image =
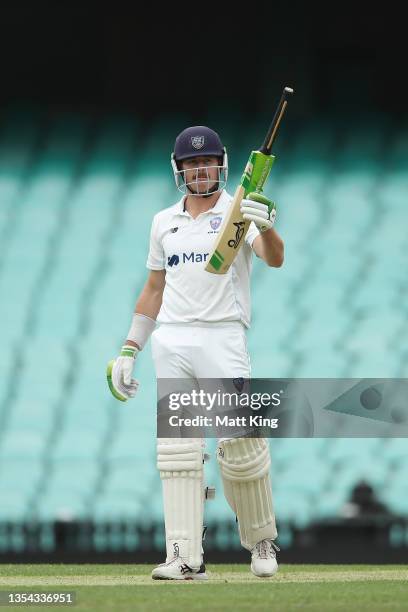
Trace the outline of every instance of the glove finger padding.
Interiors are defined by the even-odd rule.
[[[248,221],[253,221],[258,227],[258,229],[263,229],[264,227],[268,229],[272,228],[273,222],[267,219],[262,219],[258,216],[252,215],[254,214],[244,213],[243,218]]]
[[[119,357],[115,362],[112,373],[112,382],[121,395],[128,399],[136,394],[139,382],[135,379],[130,378],[132,370],[124,371],[124,360],[132,359],[127,357]],[[125,367],[128,368],[129,366],[125,361]],[[133,364],[131,365],[132,369],[133,369]]]
[[[134,365],[134,361],[132,358],[128,357],[119,357],[122,361],[121,366],[121,381],[122,379],[124,385],[130,385],[132,380],[132,374]]]
[[[269,208],[267,204],[254,201],[253,201],[249,199],[243,199],[241,205],[241,207],[245,206],[251,208],[252,210],[256,210],[263,211],[267,213],[269,212]]]
[[[118,385],[115,381],[116,377],[114,374],[115,370],[115,364],[116,360],[111,360],[108,364],[106,374],[109,388],[113,396],[117,399],[121,401],[127,401],[128,397],[121,392]]]
[[[276,216],[276,204],[270,200],[265,196],[256,192],[251,192],[241,203],[241,212],[245,220],[254,222],[260,230],[262,232],[271,228],[275,222]]]
[[[120,401],[124,401],[135,396],[140,382],[131,377],[137,352],[137,348],[133,350],[133,356],[129,356],[131,352],[128,347],[124,347],[120,356],[116,359],[109,362],[107,369],[107,377],[109,388],[114,397]]]
[[[244,215],[246,213],[250,214],[254,214],[265,219],[269,219],[269,211],[267,206],[263,204],[252,202],[248,200],[243,200],[241,204],[241,211]]]

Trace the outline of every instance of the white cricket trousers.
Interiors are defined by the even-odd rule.
[[[250,378],[250,361],[247,348],[245,326],[239,321],[217,323],[205,323],[201,322],[181,324],[176,323],[168,324],[162,324],[152,333],[151,340],[152,354],[157,378],[194,378],[198,380],[208,378]]]

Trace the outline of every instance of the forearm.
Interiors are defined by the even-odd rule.
[[[145,286],[136,303],[134,313],[148,317],[151,319],[156,320],[158,314],[162,303],[163,291],[162,289],[152,289],[149,287]],[[126,344],[133,346],[141,350],[141,347],[134,341],[127,337],[125,345]]]
[[[260,235],[256,236],[252,243],[252,247],[255,254],[265,262],[269,267],[279,267],[283,264],[284,254],[284,245],[282,240],[273,227],[276,217],[276,204],[262,194],[252,192],[241,203],[241,211],[245,220],[254,222],[260,231]]]
[[[258,243],[257,245],[256,254],[260,257],[270,266],[275,267],[279,267],[283,264],[284,256],[284,243],[274,228],[273,228],[261,233],[256,239]]]
[[[126,340],[126,344],[136,347],[138,350],[142,350],[144,345],[155,328],[157,316],[161,307],[165,285],[165,270],[151,271],[142,291],[136,303],[132,319],[132,324]]]
[[[136,303],[135,307],[134,312],[150,317],[152,319],[156,319],[161,307],[163,295],[163,289],[152,289],[145,286],[140,295]]]

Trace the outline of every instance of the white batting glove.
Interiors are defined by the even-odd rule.
[[[139,385],[139,381],[132,378],[133,369],[138,350],[135,346],[123,345],[122,349],[119,357],[109,362],[107,368],[107,377],[109,388],[114,397],[121,401],[126,401],[135,396]]]
[[[246,220],[253,221],[261,232],[267,231],[269,229],[273,227],[276,217],[276,204],[263,195],[255,192],[248,194],[247,198],[242,200],[240,209],[244,219]]]

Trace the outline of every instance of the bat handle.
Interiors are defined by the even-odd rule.
[[[293,94],[293,88],[285,87],[282,94],[280,101],[268,131],[263,144],[259,151],[266,155],[270,155],[271,153],[272,146],[276,137],[276,134],[287,105],[287,100],[288,96]]]

